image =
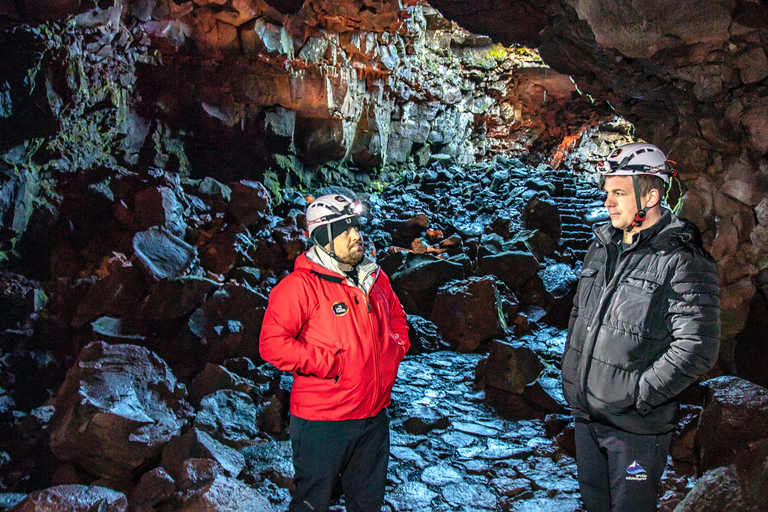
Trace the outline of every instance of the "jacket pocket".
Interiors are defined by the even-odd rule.
[[[627,330],[635,335],[656,337],[650,333],[663,324],[662,312],[657,299],[661,293],[661,284],[657,281],[646,277],[628,276],[620,281],[610,309],[611,314],[620,322],[626,326],[632,326]]]
[[[592,399],[598,402],[597,406],[601,409],[610,409],[617,412],[627,412],[635,409],[638,390],[638,383],[640,375],[637,371],[628,371],[593,358],[587,385],[588,393]],[[596,404],[590,404],[592,408]]]
[[[582,269],[578,286],[578,305],[579,309],[584,309],[588,307],[594,294],[595,283],[598,272],[598,268],[588,267]]]

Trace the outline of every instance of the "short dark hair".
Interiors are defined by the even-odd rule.
[[[641,196],[648,194],[651,190],[656,189],[659,191],[661,197],[663,197],[666,191],[666,184],[660,177],[644,174],[636,176],[638,183],[638,187]]]

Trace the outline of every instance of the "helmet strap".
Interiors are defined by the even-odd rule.
[[[640,227],[644,221],[647,214],[648,208],[643,208],[641,203],[639,186],[637,178],[634,174],[632,177],[633,186],[636,202],[637,209],[638,211],[634,220],[631,226],[628,227],[624,230],[628,233],[632,231],[636,227]]]

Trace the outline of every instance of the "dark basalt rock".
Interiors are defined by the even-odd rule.
[[[182,435],[174,438],[166,445],[162,453],[162,467],[174,481],[180,482],[184,479],[184,475],[188,473],[185,463],[189,459],[215,461],[219,468],[217,474],[222,474],[228,476],[237,477],[245,466],[244,456],[235,449],[221,443],[203,431],[196,428],[192,428]]]
[[[137,258],[152,279],[157,280],[175,278],[192,272],[198,263],[197,253],[196,249],[162,227],[153,227],[145,231],[136,233],[133,240],[133,249]]]
[[[133,217],[137,231],[144,231],[154,226],[163,227],[176,236],[183,237],[186,230],[186,224],[183,214],[183,208],[173,190],[167,187],[147,188],[136,194],[134,201],[134,208]]]
[[[269,192],[261,182],[243,180],[231,185],[231,192],[228,213],[231,216],[239,223],[246,226],[254,226],[264,221],[268,215],[272,214],[272,201],[270,197]]]
[[[540,269],[539,263],[532,254],[519,251],[511,251],[482,257],[476,276],[492,275],[496,276],[510,288],[515,294],[519,296],[519,291],[523,284],[536,276]]]
[[[70,461],[92,474],[120,479],[130,477],[136,469],[156,459],[165,445],[186,424],[190,411],[185,399],[186,391],[161,359],[145,348],[132,345],[108,345],[99,342],[90,344],[84,348],[57,395],[55,413],[51,421],[51,449],[60,460]]]
[[[728,463],[750,449],[752,443],[768,438],[768,389],[762,387],[740,378],[731,376],[724,376],[706,381],[701,384],[705,389],[705,402],[700,416],[698,434],[698,442],[700,449],[701,468],[705,471]]]
[[[259,435],[258,426],[260,411],[249,396],[242,392],[231,390],[218,390],[202,399],[199,411],[195,419],[195,427],[209,434],[215,439],[228,446],[235,448],[240,448],[250,445]]]
[[[276,512],[277,510],[261,492],[252,488],[238,480],[221,475],[217,475],[214,479],[205,485],[190,496],[185,495],[179,498],[181,502],[177,509],[180,512],[197,512],[203,510],[211,512]]]
[[[432,352],[448,348],[447,344],[443,343],[441,336],[439,335],[437,326],[433,323],[417,315],[407,315],[407,322],[409,329],[409,340],[411,344],[408,354],[418,354],[426,352]]]
[[[96,510],[107,512],[126,512],[128,508],[128,501],[124,494],[104,487],[80,485],[61,485],[33,492],[13,508],[14,512],[92,512]]]
[[[444,340],[461,351],[467,352],[476,350],[482,342],[505,333],[506,325],[501,308],[501,298],[494,277],[473,278],[463,281],[454,281],[440,288],[436,296],[431,316],[433,322],[437,325]]]
[[[451,280],[464,278],[464,270],[461,264],[427,255],[417,255],[409,253],[405,258],[403,266],[392,275],[392,284],[406,312],[410,314],[414,314],[427,318],[431,318],[436,293],[441,286]]]
[[[488,385],[510,393],[522,394],[526,386],[536,381],[544,367],[537,356],[531,349],[520,343],[509,343],[493,339],[490,344],[490,351],[485,367],[484,382]]]
[[[164,468],[159,467],[149,471],[142,476],[139,482],[129,495],[129,504],[132,510],[139,511],[149,511],[155,506],[164,501],[172,496],[176,489],[176,485],[173,479]]]

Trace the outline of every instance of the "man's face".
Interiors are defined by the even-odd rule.
[[[608,176],[605,180],[604,190],[607,194],[604,204],[608,211],[613,227],[617,229],[623,230],[631,226],[635,219],[638,212],[634,191],[632,177],[630,176]]]
[[[333,241],[334,247],[334,252],[337,258],[344,263],[354,266],[362,260],[364,255],[363,242],[362,237],[355,227],[349,227],[346,231],[337,236]]]

